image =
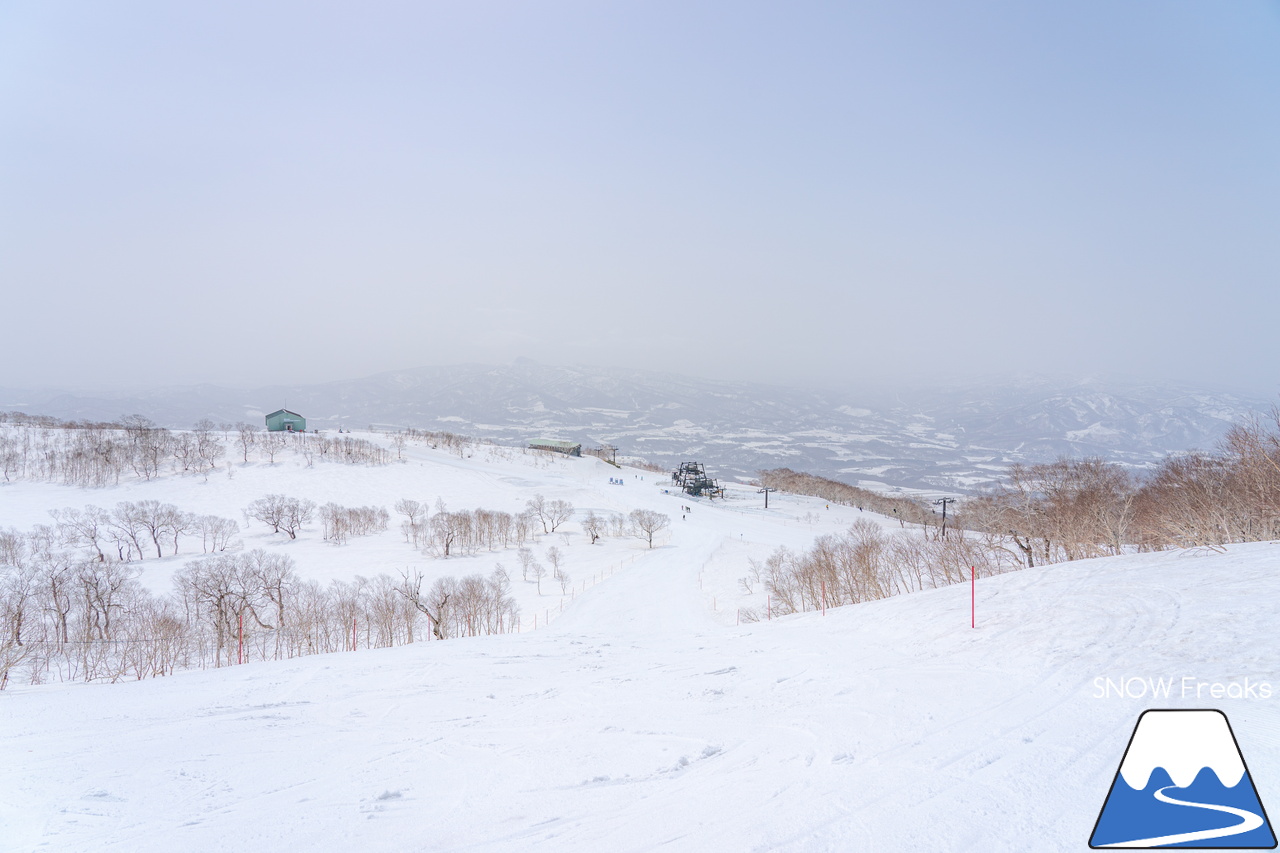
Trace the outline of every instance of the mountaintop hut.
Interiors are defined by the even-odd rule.
[[[306,419],[299,414],[285,409],[281,409],[265,416],[267,431],[287,431],[306,432]]]
[[[582,452],[581,444],[562,440],[537,439],[530,442],[529,447],[533,449],[561,453],[569,456],[580,457]]]

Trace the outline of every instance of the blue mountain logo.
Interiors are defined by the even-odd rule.
[[[1094,829],[1089,845],[1093,849],[1129,848],[1272,849],[1278,847],[1275,836],[1226,716],[1218,710],[1148,710],[1140,716]]]

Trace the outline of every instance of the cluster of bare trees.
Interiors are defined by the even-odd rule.
[[[138,567],[108,557],[103,560],[65,549],[47,525],[28,533],[0,531],[0,689],[5,685],[18,667],[26,667],[31,680],[41,680],[49,672],[62,679],[117,679],[134,672],[139,678],[164,673],[167,662],[165,640],[172,625],[171,614],[157,604],[136,579]],[[146,635],[154,637],[160,658],[152,659],[136,648],[126,649],[121,643]]]
[[[1232,428],[1214,451],[1171,454],[1147,472],[1097,458],[1061,459],[1048,463],[1012,466],[1002,483],[986,493],[963,501],[954,523],[965,531],[952,545],[968,542],[989,555],[985,559],[975,552],[969,564],[1006,567],[1012,557],[1022,567],[1139,551],[1189,547],[1219,547],[1228,543],[1280,538],[1280,409],[1273,409],[1266,419],[1256,417]],[[781,469],[760,472],[763,485],[874,510],[925,527],[926,541],[943,537],[928,534],[937,516],[921,503],[901,498],[888,498],[819,477]]]
[[[200,515],[182,511],[175,505],[148,499],[135,502],[119,502],[112,511],[88,504],[83,511],[70,508],[50,511],[54,526],[37,525],[32,534],[63,546],[83,549],[101,563],[109,559],[125,562],[144,559],[152,550],[159,559],[167,548],[171,554],[178,554],[180,540],[183,536],[200,534],[203,553],[225,551],[240,530],[237,521],[212,515]]]
[[[762,563],[751,563],[751,573],[739,582],[749,594],[762,582],[771,596],[773,612],[782,614],[816,608],[825,599],[827,604],[851,603],[963,581],[972,566],[980,576],[1044,564],[1132,552],[1184,547],[1219,547],[1227,543],[1280,538],[1280,410],[1273,410],[1268,420],[1254,419],[1233,428],[1214,452],[1170,455],[1145,475],[1098,458],[1062,459],[1049,463],[1013,466],[1001,486],[964,502],[950,535],[929,534],[933,515],[924,505],[898,498],[885,498],[822,478],[781,469],[761,473],[763,485],[860,506],[924,526],[924,536],[888,535],[872,524],[860,522],[843,534],[820,537],[811,550],[797,554],[781,548]]]
[[[1013,467],[1003,485],[965,504],[960,520],[965,526],[993,538],[1003,537],[1028,566],[1120,553],[1184,547],[1220,547],[1226,543],[1280,538],[1280,412],[1273,411],[1267,423],[1258,418],[1232,428],[1215,452],[1170,455],[1146,475],[1094,458]]]
[[[273,533],[286,533],[290,539],[296,539],[299,531],[312,520],[315,510],[315,503],[309,500],[301,499],[279,494],[270,494],[251,503],[244,511],[246,518],[256,520],[272,528]]]
[[[517,546],[532,537],[535,532],[529,516],[523,513],[517,514],[482,509],[450,511],[440,505],[439,511],[430,516],[425,526],[425,536],[420,537],[421,547],[429,554],[446,558],[460,554],[474,554],[482,549],[495,550]]]
[[[392,452],[386,448],[366,439],[356,438],[347,434],[331,437],[316,433],[294,434],[288,436],[294,443],[294,449],[302,456],[309,466],[317,459],[321,461],[371,466],[388,464],[394,460]],[[286,434],[277,432],[263,434],[282,438]]]
[[[972,567],[981,578],[1022,567],[1014,555],[964,531],[954,531],[947,537],[925,537],[902,531],[890,534],[870,521],[858,520],[845,532],[818,537],[811,549],[798,553],[781,547],[762,562],[751,560],[749,575],[738,582],[749,595],[762,583],[772,600],[768,606],[775,616],[873,600],[969,580]],[[743,618],[751,620],[766,618],[763,610],[743,611]]]
[[[938,522],[932,510],[919,500],[906,497],[883,495],[834,480],[785,468],[758,471],[760,486],[794,494],[818,497],[830,503],[857,507],[897,519],[903,527],[909,523],[927,527]]]
[[[335,544],[344,544],[350,536],[363,536],[386,531],[389,521],[389,515],[385,507],[344,507],[331,502],[319,509],[324,539]]]
[[[574,505],[562,500],[547,500],[540,494],[529,500],[523,512],[515,513],[483,509],[452,511],[438,498],[433,513],[426,502],[400,498],[393,507],[402,518],[400,528],[406,542],[429,555],[445,558],[522,547],[544,535],[556,534],[575,513]],[[311,501],[273,493],[251,503],[244,511],[245,517],[265,524],[275,532],[294,538],[315,518],[317,506]],[[628,515],[587,513],[580,524],[593,545],[604,535],[639,537],[653,547],[655,536],[668,527],[671,519],[662,513],[637,509]],[[389,515],[384,507],[348,507],[330,503],[318,509],[325,539],[342,545],[351,536],[369,535],[387,530]]]
[[[144,418],[133,416],[118,424],[61,423],[53,419],[30,420],[10,413],[8,423],[0,427],[0,475],[5,480],[41,480],[84,487],[100,487],[118,484],[123,476],[133,475],[144,480],[153,479],[166,471],[204,473],[211,471],[225,454],[225,446],[209,421],[202,421],[193,432],[175,433],[155,426]]]
[[[567,594],[573,585],[572,576],[565,570],[566,554],[555,546],[550,546],[545,553],[545,558],[552,568],[551,577],[560,588],[562,596]],[[517,550],[517,557],[521,567],[523,580],[527,582],[532,578],[537,585],[537,593],[542,596],[541,583],[547,576],[547,569],[534,556],[531,548],[522,547]]]
[[[384,465],[393,461],[389,450],[371,441],[344,434],[332,438],[315,432],[301,433],[278,431],[265,431],[255,426],[241,422],[235,425],[235,437],[232,442],[244,463],[249,462],[250,452],[256,450],[260,459],[274,465],[277,456],[289,450],[302,457],[309,468],[316,460],[349,464]]]
[[[0,532],[0,690],[13,679],[35,684],[52,680],[120,681],[165,676],[181,669],[217,667],[242,662],[288,658],[304,655],[519,630],[519,610],[509,594],[509,580],[501,567],[488,577],[440,578],[423,594],[421,573],[393,578],[387,574],[324,585],[298,578],[291,558],[259,550],[215,554],[190,561],[174,577],[174,593],[156,597],[137,582],[137,566],[64,550],[42,533],[18,534]]]
[[[430,554],[443,557],[519,547],[538,536],[556,532],[575,512],[572,505],[562,500],[549,501],[537,494],[520,514],[485,509],[449,511],[442,500],[437,500],[433,514],[425,502],[403,499],[396,502],[395,510],[405,518],[400,524],[406,542]],[[600,517],[590,515],[598,522]]]
[[[289,651],[289,633],[283,630],[286,623],[286,593],[291,595],[297,583],[292,558],[255,549],[249,552],[216,555],[190,562],[174,576],[176,604],[180,603],[185,625],[194,629],[190,633],[201,638],[212,637],[212,664],[217,666],[239,662],[243,655],[240,641],[247,618],[251,637],[259,630],[271,632],[276,644],[275,657],[281,657],[280,641],[284,639],[284,651]],[[198,647],[202,661],[209,649]]]
[[[1134,543],[1137,481],[1129,470],[1096,458],[1073,460],[1064,458],[1052,463],[1012,466],[1004,483],[988,493],[966,501],[957,522],[968,529],[984,534],[1018,555],[1026,566],[1121,553]]]
[[[381,465],[392,461],[391,451],[373,442],[347,435],[328,437],[313,433],[268,432],[249,424],[216,424],[205,418],[188,431],[174,431],[158,426],[141,415],[129,415],[117,423],[64,422],[54,418],[36,417],[15,413],[0,413],[0,477],[5,481],[40,480],[84,487],[100,487],[119,484],[123,476],[149,480],[171,473],[208,476],[229,453],[246,464],[254,452],[259,460],[274,464],[279,455],[289,450],[303,457],[309,466],[317,459],[350,464]]]
[[[417,571],[403,573],[395,589],[418,612],[425,616],[432,634],[437,639],[442,639],[512,632],[520,628],[520,610],[510,595],[510,580],[506,571],[499,565],[487,578],[479,574],[472,574],[462,578],[448,577],[438,578],[426,593],[422,591],[423,576]]]
[[[554,533],[559,526],[571,518],[575,512],[573,505],[563,500],[557,500],[547,501],[543,495],[535,494],[534,498],[529,500],[526,505],[527,512],[537,519],[542,526],[544,533]]]
[[[467,455],[479,444],[488,443],[478,439],[445,431],[433,431],[417,429],[410,427],[393,434],[392,441],[398,452],[402,451],[405,441],[413,441],[420,444],[424,444],[433,449],[443,449],[462,458]]]
[[[400,527],[406,541],[426,553],[445,558],[460,554],[475,554],[482,550],[499,550],[521,545],[535,534],[535,521],[526,513],[515,514],[484,509],[449,511],[442,501],[436,501],[435,513],[431,513],[426,503],[402,498],[395,505],[396,511],[406,517]]]
[[[437,501],[435,514],[430,514],[423,502],[401,500],[395,508],[407,518],[400,526],[407,540],[429,554],[446,557],[452,554],[474,554],[483,549],[491,551],[512,548],[524,551],[527,543],[536,543],[543,536],[558,532],[568,536],[561,528],[577,511],[566,501],[546,501],[541,494],[527,502],[525,511],[516,514],[478,509],[474,511],[449,512],[441,501]],[[617,513],[600,514],[588,510],[579,523],[592,545],[607,535],[616,538],[639,537],[653,547],[654,537],[669,526],[670,517],[648,510],[636,510],[628,515]],[[522,557],[525,579],[529,579],[530,568]]]

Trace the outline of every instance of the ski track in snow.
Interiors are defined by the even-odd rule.
[[[767,515],[743,500],[720,507],[699,503],[681,520],[683,496],[662,494],[663,476],[625,470],[626,486],[607,484],[618,471],[597,461],[483,462],[423,452],[382,474],[335,467],[288,473],[288,487],[266,488],[269,472],[245,470],[226,500],[243,502],[273,490],[353,504],[442,496],[451,506],[514,508],[534,491],[609,510],[649,507],[672,515],[670,536],[651,551],[635,540],[565,546],[575,582],[606,573],[539,631],[261,663],[130,684],[19,686],[0,695],[0,849],[20,851],[149,851],[299,848],[315,851],[629,851],[1084,850],[1136,717],[1152,700],[1094,699],[1094,678],[1132,674],[1280,682],[1280,662],[1270,639],[1280,584],[1280,545],[1235,546],[1223,554],[1167,553],[1069,563],[979,581],[978,630],[970,630],[968,585],[735,627],[734,609],[764,603],[735,589],[751,554],[761,559],[780,543],[800,549],[815,536],[872,515],[789,496]],[[1264,799],[1280,777],[1280,716],[1273,701],[1218,701],[1235,723]],[[386,541],[340,548],[293,544],[301,575],[368,572],[349,557],[364,552],[393,567],[406,561],[390,533]],[[111,504],[146,491],[131,486],[127,496],[63,490],[47,506]],[[424,561],[431,571],[472,572],[515,557],[500,553],[476,560]],[[184,506],[183,487],[213,505],[195,483],[161,482],[152,491]],[[307,492],[336,476],[360,494],[346,500]],[[515,579],[526,614],[561,600],[527,590]],[[41,489],[12,490],[33,519]],[[1174,699],[1157,706],[1205,707],[1204,701]]]
[[[1109,848],[1147,848],[1172,845],[1228,837],[1249,832],[1263,825],[1264,821],[1261,816],[1247,810],[1224,805],[1208,804],[1179,800],[1165,794],[1165,790],[1176,789],[1176,784],[1154,791],[1155,799],[1169,804],[1209,810],[1233,815],[1241,819],[1240,823],[1233,826],[1174,834],[1105,845]]]

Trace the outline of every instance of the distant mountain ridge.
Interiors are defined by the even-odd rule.
[[[684,458],[698,459],[721,478],[748,477],[760,469],[786,466],[874,488],[900,488],[965,493],[996,480],[1010,463],[1046,461],[1061,455],[1095,455],[1134,466],[1147,466],[1169,452],[1211,448],[1233,423],[1270,408],[1273,401],[1260,397],[1167,384],[1142,384],[1105,380],[1066,381],[1041,378],[953,384],[944,388],[885,391],[821,391],[616,368],[548,366],[522,360],[506,366],[474,365],[418,368],[314,385],[235,389],[209,385],[171,387],[130,395],[97,395],[0,389],[0,408],[72,419],[107,420],[138,412],[163,425],[185,428],[200,420],[261,423],[265,414],[285,406],[306,416],[311,429],[415,426],[516,443],[536,437],[568,438],[590,445],[607,441],[628,454],[673,467]]]

